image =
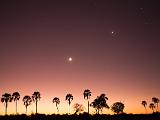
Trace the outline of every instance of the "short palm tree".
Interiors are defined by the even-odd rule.
[[[89,113],[89,108],[90,104],[89,106],[89,100],[91,95],[91,91],[88,89],[84,90],[84,93],[83,93],[85,101],[86,100],[88,100],[88,115]]]
[[[152,101],[155,105],[157,113],[158,111],[158,105],[160,101],[158,98],[154,97],[153,96]]]
[[[17,113],[17,103],[20,98],[20,94],[18,92],[14,92],[12,95],[12,97],[13,99],[16,104],[16,115]]]
[[[56,104],[57,112],[59,112],[58,105],[59,103],[60,105],[60,99],[58,97],[54,97],[52,101],[52,102]]]
[[[23,97],[23,101],[26,108],[26,115],[27,113],[27,109],[29,105],[31,105],[32,100],[30,96],[27,95]]]
[[[5,114],[7,114],[8,102],[12,102],[12,98],[11,94],[7,93],[4,93],[2,96],[1,100],[2,104],[4,101],[5,105]]]
[[[70,106],[71,102],[73,99],[73,95],[71,94],[67,94],[66,97],[67,102],[68,100],[69,106],[69,115],[70,113]]]
[[[144,107],[147,113],[147,107],[146,109],[147,103],[145,100],[141,102],[141,103]]]
[[[36,107],[36,115],[37,113],[37,104],[41,97],[40,92],[36,91],[38,92],[34,92],[32,95],[32,99],[34,103],[35,101]]]
[[[154,113],[155,106],[154,103],[150,103],[149,108],[152,109],[153,113]]]

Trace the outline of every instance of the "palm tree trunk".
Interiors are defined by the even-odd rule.
[[[8,102],[6,102],[5,107],[5,115],[7,115],[7,112]]]
[[[89,113],[89,99],[88,101],[88,115]]]
[[[147,108],[145,106],[145,110],[147,114]]]
[[[16,101],[16,115],[17,113],[17,99]]]
[[[59,113],[58,105],[56,103],[57,112]]]
[[[152,108],[153,112],[154,114],[154,108]]]
[[[37,99],[36,101],[36,115],[37,113]]]
[[[69,106],[69,110],[68,114],[70,114],[70,103]]]
[[[27,113],[27,105],[26,107],[26,115]]]

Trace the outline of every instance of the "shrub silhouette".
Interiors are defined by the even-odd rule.
[[[84,106],[82,104],[76,103],[73,105],[73,108],[75,112],[74,114],[77,114],[78,112],[78,114],[84,111]]]
[[[125,105],[121,102],[115,102],[111,107],[111,109],[113,112],[118,114],[123,113],[123,112]]]

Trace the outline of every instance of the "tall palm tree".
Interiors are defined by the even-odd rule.
[[[67,94],[66,97],[67,102],[68,100],[69,106],[69,115],[70,113],[70,106],[71,102],[73,99],[73,95],[71,94]]]
[[[12,98],[11,94],[7,93],[4,93],[2,96],[1,100],[2,104],[4,101],[5,105],[5,114],[7,114],[7,112],[8,102],[12,102]]]
[[[83,93],[85,101],[86,100],[88,100],[88,115],[89,113],[89,108],[90,104],[89,106],[89,100],[91,95],[91,91],[88,89],[84,90],[84,93]]]
[[[14,92],[12,95],[12,97],[14,101],[15,103],[16,101],[16,115],[17,113],[17,102],[20,98],[20,94],[18,92]]]
[[[153,113],[154,113],[155,106],[154,103],[150,103],[149,108],[152,109]]]
[[[154,103],[156,107],[156,111],[158,112],[158,105],[160,101],[158,98],[154,97],[152,99],[153,104]]]
[[[147,113],[147,107],[146,109],[147,103],[145,100],[141,102],[141,103],[144,107]]]
[[[23,97],[23,101],[26,108],[26,115],[27,113],[27,108],[30,104],[31,105],[32,100],[30,96],[27,95]]]
[[[54,103],[56,103],[57,112],[59,112],[58,105],[59,103],[60,105],[60,99],[58,97],[54,97],[52,101]]]
[[[35,101],[36,107],[36,115],[37,113],[37,104],[41,97],[40,92],[36,91],[38,92],[34,92],[32,95],[32,99],[34,103]]]

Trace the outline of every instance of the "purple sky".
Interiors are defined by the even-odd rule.
[[[54,89],[62,88],[62,92],[67,89],[75,95],[87,88],[94,92],[95,96],[99,95],[101,91],[111,95],[107,97],[116,100],[128,100],[128,106],[132,104],[132,99],[135,98],[136,102],[139,103],[144,99],[149,99],[154,96],[160,97],[159,95],[160,71],[160,28],[159,5],[157,1],[155,0],[148,2],[144,0],[140,1],[136,0],[125,0],[121,1],[115,0],[56,0],[52,1],[37,1],[32,2],[28,1],[6,1],[0,2],[0,93],[17,91],[17,88],[25,95],[37,89],[43,92],[49,92],[49,97]],[[65,60],[69,57],[73,58],[72,63],[69,63]],[[135,112],[136,108],[133,109],[128,107],[128,112]],[[30,86],[29,88],[25,86]],[[112,103],[116,101],[111,101]]]

